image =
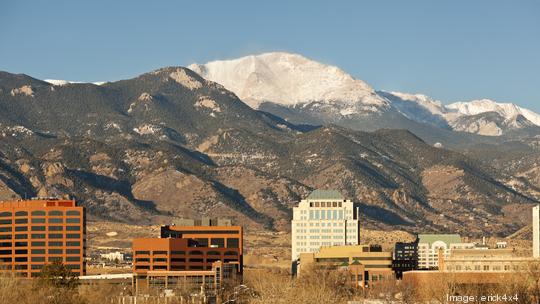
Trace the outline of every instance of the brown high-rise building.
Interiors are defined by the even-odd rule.
[[[86,271],[85,262],[85,240],[86,228],[84,207],[76,205],[75,200],[43,199],[24,200],[0,202],[0,269],[4,271],[12,271],[22,276],[29,277],[34,277],[38,275],[44,265],[57,261],[61,262],[78,275],[84,275]]]
[[[148,271],[159,271],[211,270],[213,263],[219,261],[224,264],[235,264],[238,274],[243,272],[243,231],[241,226],[161,226],[161,238],[133,239],[133,269],[135,273],[142,274]]]

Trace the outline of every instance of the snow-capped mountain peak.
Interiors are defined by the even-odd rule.
[[[258,108],[261,103],[270,102],[285,106],[293,106],[306,103],[317,102],[335,103],[342,106],[345,104],[349,106],[359,103],[377,107],[384,107],[388,105],[386,101],[375,93],[374,89],[364,82],[353,77],[337,67],[320,63],[297,54],[282,52],[272,52],[258,55],[253,55],[231,60],[224,60],[214,61],[204,64],[193,64],[188,67],[206,79],[222,84],[228,90],[232,91],[253,108]]]
[[[454,110],[461,115],[475,115],[488,112],[495,112],[499,114],[503,117],[509,120],[521,115],[536,125],[540,127],[540,115],[530,110],[523,108],[511,103],[501,103],[488,99],[482,99],[466,102],[459,102],[453,103],[447,106],[448,109]]]

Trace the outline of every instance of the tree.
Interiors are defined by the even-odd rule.
[[[41,285],[50,286],[55,288],[59,288],[71,290],[75,289],[79,284],[77,276],[65,265],[60,261],[54,261],[53,263],[45,265],[42,269],[39,276],[38,281]]]

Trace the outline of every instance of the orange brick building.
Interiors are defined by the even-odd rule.
[[[213,263],[219,261],[224,264],[236,264],[238,274],[243,272],[243,231],[241,226],[162,226],[161,231],[161,238],[146,238],[133,240],[133,272],[142,274],[148,271],[154,271],[158,270],[169,271],[198,270],[211,270]]]
[[[43,199],[34,199],[30,200],[10,201],[0,202],[0,269],[4,271],[11,271],[28,278],[37,276],[41,270],[43,266],[54,261],[60,261],[78,275],[84,275],[86,271],[84,258],[86,246],[85,242],[86,228],[85,209],[81,206],[77,206],[75,200]]]

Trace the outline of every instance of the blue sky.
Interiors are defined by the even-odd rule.
[[[325,63],[336,65],[378,89],[423,93],[447,102],[484,98],[516,103],[540,112],[540,1],[431,1],[294,1],[180,1],[47,1],[1,0],[0,5],[0,70],[28,74],[34,77],[83,81],[96,81],[124,79],[164,66],[178,65],[185,66],[193,62],[202,62],[276,50],[294,52]]]

